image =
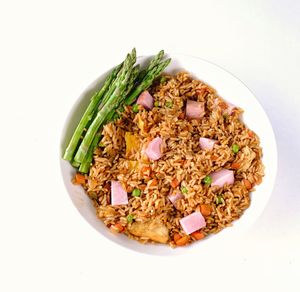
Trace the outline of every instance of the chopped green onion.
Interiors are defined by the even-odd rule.
[[[232,147],[232,151],[235,155],[236,154],[239,152],[239,148],[240,149],[238,144],[233,144]]]
[[[188,189],[186,187],[182,186],[181,188],[181,192],[184,194],[187,194],[188,193]]]
[[[132,223],[134,220],[134,216],[131,214],[130,213],[127,217],[127,221],[128,223]]]
[[[134,189],[132,192],[132,196],[137,197],[139,197],[141,194],[141,190],[139,189]]]
[[[172,108],[173,104],[172,101],[166,101],[165,106],[169,108]]]
[[[138,104],[134,104],[132,108],[132,109],[134,113],[138,113],[139,111],[139,105]]]
[[[217,196],[215,201],[217,205],[221,204],[225,202],[223,196],[221,195],[219,195]]]
[[[155,101],[154,104],[155,107],[159,107],[160,105],[159,101]]]
[[[204,184],[209,185],[212,183],[212,179],[211,176],[207,175],[206,178],[205,176],[203,180]]]

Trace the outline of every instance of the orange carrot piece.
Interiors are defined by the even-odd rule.
[[[186,117],[185,116],[184,112],[181,112],[178,117],[178,118],[182,120]]]
[[[74,183],[77,184],[84,184],[86,180],[84,175],[78,172],[75,174],[74,181]]]
[[[182,237],[175,242],[177,246],[182,246],[186,245],[189,241],[189,237],[188,236],[184,236]]]
[[[210,205],[206,204],[201,204],[200,207],[200,211],[203,216],[205,216],[205,217],[210,215],[211,213],[211,209]]]
[[[118,230],[118,232],[122,233],[125,229],[120,223],[116,223],[115,225],[114,223],[114,228],[115,226]]]
[[[172,188],[176,188],[180,183],[175,177],[171,182],[171,186]]]
[[[175,242],[175,244],[178,240],[182,238],[182,237],[179,233],[175,233],[173,237],[173,239]]]
[[[231,169],[232,169],[236,170],[240,168],[240,164],[239,163],[235,163],[235,162],[231,164]]]
[[[250,190],[252,187],[252,185],[249,180],[245,179],[243,179],[243,182],[247,189]]]
[[[203,233],[199,231],[196,231],[192,233],[191,236],[196,240],[200,240],[204,238],[205,237],[204,233]]]
[[[253,131],[249,131],[248,134],[249,137],[252,138],[254,137],[254,135]]]
[[[150,185],[150,187],[157,186],[158,184],[158,183],[157,179],[153,179]]]

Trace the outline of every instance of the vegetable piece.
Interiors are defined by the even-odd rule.
[[[179,220],[182,227],[186,234],[190,234],[197,230],[198,230],[206,226],[206,224],[205,219],[200,212],[195,212]]]
[[[181,199],[185,197],[181,194],[183,193],[177,192],[174,194],[170,194],[168,195],[168,199],[171,201],[174,206],[175,206],[175,202],[180,199]]]
[[[189,241],[189,237],[187,236],[182,236],[181,238],[176,241],[175,242],[177,246],[185,246]]]
[[[205,112],[204,107],[204,102],[200,102],[191,100],[187,100],[186,107],[186,114],[187,118],[192,119],[200,119],[204,116]]]
[[[199,140],[200,146],[201,149],[204,150],[212,150],[214,146],[214,145],[216,142],[216,140],[201,137]]]
[[[154,102],[154,106],[157,107],[161,106],[160,105],[159,101],[158,100]]]
[[[204,184],[209,185],[212,183],[212,177],[209,175],[208,175],[204,177],[203,182]]]
[[[200,240],[204,238],[205,238],[204,232],[203,234],[201,231],[196,231],[191,234],[192,238],[196,240]]]
[[[219,195],[217,196],[215,201],[217,205],[225,203],[225,201],[222,195]]]
[[[240,168],[240,164],[235,162],[233,162],[230,167],[232,169],[236,170]]]
[[[200,207],[200,211],[203,216],[206,217],[211,215],[211,209],[210,205],[206,204],[201,204]]]
[[[245,179],[243,179],[243,182],[247,189],[250,190],[252,187],[252,185],[249,180]]]
[[[139,165],[138,161],[130,160],[128,162],[128,170],[132,171],[130,170],[136,170],[138,169],[138,165]]]
[[[130,223],[132,223],[134,220],[134,216],[131,214],[130,214],[125,218],[127,218],[127,222]]]
[[[161,243],[167,243],[169,239],[169,231],[168,229],[163,223],[160,219],[154,219],[144,222],[135,222],[130,225],[128,225],[127,230],[132,234],[136,236],[147,237],[152,240]]]
[[[166,76],[162,76],[160,79],[160,84],[164,83],[164,81],[165,83],[167,79]]]
[[[95,136],[99,129],[104,123],[107,117],[111,112],[114,109],[115,105],[119,103],[123,97],[123,94],[126,89],[128,80],[129,80],[133,65],[136,60],[134,57],[135,55],[133,52],[132,55],[128,55],[124,62],[123,66],[119,72],[115,80],[110,89],[114,88],[111,94],[101,108],[97,113],[95,117],[87,131],[79,147],[74,160],[81,163],[86,155],[91,144]],[[103,99],[107,98],[104,95]]]
[[[176,244],[176,240],[177,241],[183,237],[178,233],[176,233],[173,235],[173,239]]]
[[[85,176],[82,174],[77,172],[75,175],[74,179],[74,183],[77,184],[84,184],[86,180]]]
[[[231,170],[225,169],[221,169],[221,170],[211,173],[210,176],[212,180],[211,186],[214,186],[223,187],[225,184],[230,185],[234,183],[234,172]]]
[[[123,188],[120,182],[118,181],[111,181],[111,205],[116,206],[114,205],[119,205],[128,204],[128,197],[127,193]]]
[[[117,65],[107,77],[100,91],[96,92],[92,97],[90,102],[79,123],[76,128],[70,141],[64,153],[63,159],[70,161],[73,159],[77,147],[85,128],[87,128],[96,111],[97,111],[98,106],[104,94],[108,89],[111,84],[113,83],[116,78],[116,77],[122,66],[122,64],[118,65],[118,67]]]
[[[135,188],[132,192],[132,196],[136,197],[140,197],[141,195],[141,190],[136,188],[136,190]]]
[[[139,96],[137,100],[136,104],[141,105],[145,108],[145,109],[150,110],[153,108],[153,98],[151,94],[146,90],[139,95]]]
[[[180,183],[177,179],[178,178],[174,178],[171,182],[171,187],[175,189]]]
[[[165,105],[167,108],[172,108],[173,104],[173,102],[171,101],[167,101],[166,100]]]
[[[138,113],[139,111],[139,105],[138,104],[134,104],[132,108],[132,109],[134,113]]]
[[[148,157],[149,159],[153,160],[157,160],[161,158],[162,157],[161,146],[163,141],[162,140],[160,137],[156,137],[149,143],[145,151],[145,153]]]
[[[187,194],[188,193],[188,189],[186,187],[182,186],[181,188],[181,192],[184,194]]]
[[[181,112],[178,116],[179,119],[183,120],[185,116],[184,112]]]
[[[239,145],[237,144],[233,144],[232,147],[232,151],[235,155],[236,154],[239,152]]]
[[[121,233],[125,230],[124,226],[123,226],[119,223],[117,223],[113,225],[110,227],[114,229],[113,230],[118,232]]]

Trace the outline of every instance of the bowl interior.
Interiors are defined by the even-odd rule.
[[[273,189],[277,168],[277,151],[274,133],[268,118],[262,107],[248,88],[238,79],[223,69],[211,63],[201,59],[192,57],[177,55],[170,55],[172,61],[165,72],[174,73],[182,70],[190,72],[192,76],[205,82],[217,90],[219,95],[231,103],[236,105],[244,110],[243,119],[247,126],[256,132],[260,138],[263,151],[263,163],[265,167],[265,176],[262,183],[256,187],[256,191],[251,195],[251,205],[240,219],[234,222],[233,226],[225,229],[216,235],[210,236],[206,239],[184,248],[171,249],[167,246],[158,244],[151,244],[143,245],[133,240],[129,240],[125,235],[119,234],[112,234],[101,221],[96,217],[96,213],[92,202],[88,197],[80,186],[72,185],[71,180],[75,172],[70,163],[60,158],[61,171],[65,185],[71,199],[78,210],[88,223],[92,226],[106,238],[124,247],[137,251],[150,254],[163,255],[172,255],[195,251],[207,245],[207,243],[220,241],[238,234],[247,229],[259,216],[265,207]],[[72,108],[66,120],[62,134],[60,152],[61,156],[94,91],[100,88],[108,72],[105,72],[86,89],[80,96]],[[150,57],[138,57],[138,62],[143,65]]]

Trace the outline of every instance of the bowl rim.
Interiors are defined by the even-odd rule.
[[[126,244],[119,243],[120,241],[102,232],[91,223],[80,211],[69,190],[68,183],[64,174],[64,164],[70,163],[63,160],[62,155],[66,145],[66,133],[68,132],[71,124],[76,124],[72,118],[78,109],[89,102],[89,97],[90,93],[98,89],[102,83],[98,81],[104,78],[112,68],[106,70],[87,86],[77,98],[71,107],[66,117],[60,137],[59,161],[60,165],[60,171],[67,192],[74,206],[84,219],[99,233],[109,242],[113,242],[117,245],[135,252],[151,255],[176,255],[190,253],[200,242],[194,243],[184,248],[174,250],[167,245],[151,244],[142,245],[136,241],[130,240],[127,237],[123,240],[134,242],[134,247],[136,244],[136,248],[130,247]],[[273,128],[269,118],[263,107],[255,95],[243,81],[227,70],[216,64],[200,57],[170,52],[167,55],[179,60],[185,59],[194,60],[205,63],[210,66],[238,82],[253,98],[255,104],[259,107],[263,114],[270,131],[268,139],[270,140],[273,148],[272,151],[276,154],[273,158],[271,177],[269,194],[266,198],[255,218],[251,220],[247,226],[239,230],[239,233],[243,233],[258,220],[266,206],[272,194],[275,182],[277,172],[278,158],[277,144]],[[157,249],[162,246],[164,250],[167,246],[168,252],[163,253],[150,251],[152,246]],[[151,55],[141,55],[137,57],[137,62],[143,62],[153,56]],[[234,221],[232,227],[235,227],[238,223],[245,215],[250,206],[242,215],[239,219]],[[212,242],[211,235],[208,239],[202,240],[200,245],[207,246],[207,241]],[[235,228],[224,228],[222,231],[223,236],[222,241],[225,237],[225,233],[226,233]],[[99,218],[97,218],[95,213],[96,219],[103,224],[103,227],[108,230]],[[219,93],[217,86],[212,85],[213,88]],[[195,77],[203,81],[206,78],[200,78],[197,76]],[[231,232],[231,236],[235,235],[235,230]],[[212,236],[212,238],[220,237],[220,233],[216,236]],[[251,202],[252,198],[253,190],[251,193]],[[120,236],[126,237],[125,235],[117,235]],[[264,154],[265,149],[262,146]],[[189,72],[188,68],[184,69]],[[142,246],[147,248],[139,248]],[[209,84],[209,82],[205,81],[204,82]],[[223,98],[222,94],[219,95]]]

